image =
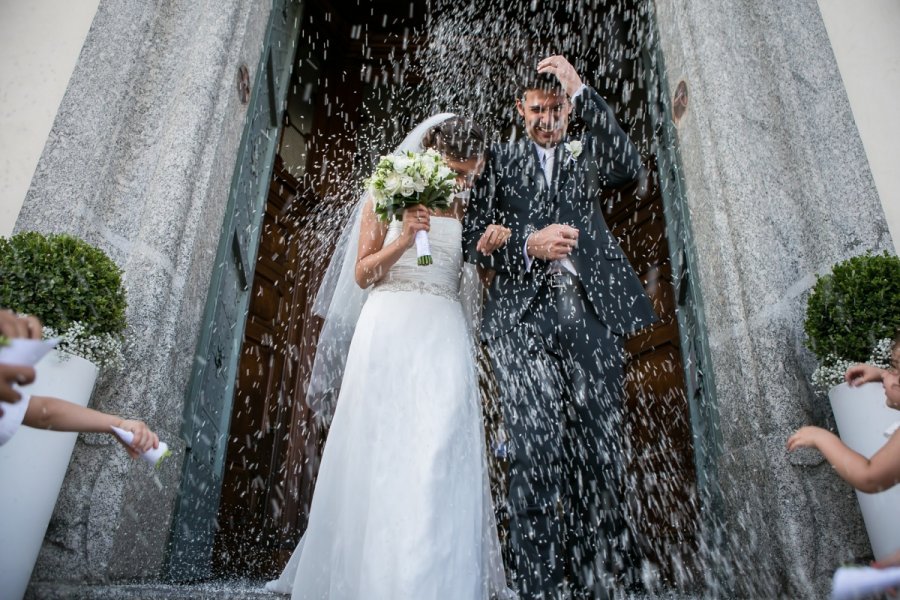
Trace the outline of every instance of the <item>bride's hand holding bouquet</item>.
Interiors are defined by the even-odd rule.
[[[415,243],[417,235],[421,232],[426,234],[430,229],[430,212],[428,208],[420,204],[406,208],[403,212],[402,223],[402,230],[400,237],[407,249]]]
[[[448,166],[439,153],[431,149],[421,153],[409,152],[381,157],[374,173],[365,183],[374,200],[374,212],[383,223],[395,219],[404,221],[404,234],[413,229],[419,265],[430,265],[432,261],[427,235],[428,227],[413,227],[413,222],[403,215],[415,206],[415,215],[409,217],[420,225],[427,216],[429,211],[448,209],[456,191],[456,173]]]

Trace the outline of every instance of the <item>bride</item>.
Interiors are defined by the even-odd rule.
[[[326,317],[310,384],[311,405],[321,413],[330,413],[329,397],[340,388],[312,502],[308,527],[279,579],[266,584],[267,591],[291,594],[292,599],[477,600],[514,597],[506,586],[487,481],[485,447],[471,327],[473,317],[467,317],[459,294],[471,289],[476,278],[462,266],[461,223],[465,198],[459,198],[445,214],[431,214],[421,205],[405,211],[402,222],[380,223],[374,213],[370,196],[363,199],[341,240],[358,237],[358,254],[347,250],[341,242],[315,302]],[[457,183],[467,191],[482,168],[486,142],[479,126],[450,113],[428,118],[409,135],[398,150],[436,149],[458,176]],[[419,229],[428,232],[434,264],[418,267],[413,238]],[[485,234],[488,252],[504,244],[509,230],[495,225]]]

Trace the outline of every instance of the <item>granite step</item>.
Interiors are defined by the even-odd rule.
[[[146,583],[120,584],[67,584],[47,582],[35,582],[29,588],[24,600],[203,600],[212,599],[235,600],[274,600],[283,599],[288,597],[268,593],[263,590],[263,580],[215,580],[207,582],[188,584]],[[622,596],[618,600],[693,600],[703,597],[699,595],[689,595],[672,590],[659,593],[629,593]]]
[[[288,597],[268,593],[263,590],[264,581],[256,580],[216,580],[202,583],[182,584],[156,583],[151,582],[124,584],[69,584],[50,582],[35,582],[31,584],[25,596],[25,600],[202,600],[212,599],[233,600],[276,600]]]

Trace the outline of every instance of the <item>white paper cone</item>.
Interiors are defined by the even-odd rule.
[[[840,567],[835,573],[833,579],[832,600],[849,600],[859,598],[864,598],[883,591],[900,586],[900,567],[895,567],[880,569],[865,567]]]
[[[431,264],[430,259],[426,262],[422,261],[423,257],[431,257],[430,245],[427,234],[424,230],[418,230],[415,236],[415,242],[417,253],[418,264],[422,265],[425,264]]]
[[[160,442],[158,448],[152,448],[141,454],[140,457],[151,465],[158,467],[162,460],[171,454],[165,442]],[[133,433],[114,426],[111,428],[119,438],[128,445],[130,445],[134,437]]]
[[[0,348],[0,363],[9,365],[24,366],[33,366],[45,355],[57,345],[58,340],[54,339],[46,340],[36,340],[21,338],[15,338],[10,340],[9,345]]]

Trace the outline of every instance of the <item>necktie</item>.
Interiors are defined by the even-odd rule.
[[[552,187],[553,175],[553,170],[555,153],[555,149],[545,150],[541,151],[541,164],[548,188]],[[550,271],[566,271],[577,276],[578,272],[570,258],[566,257],[551,262]],[[559,214],[557,213],[557,221],[562,222],[566,222],[559,219]],[[571,222],[575,222],[574,217]]]
[[[554,157],[553,151],[549,150],[542,151],[542,167],[544,172],[545,180],[549,188],[552,185]]]

